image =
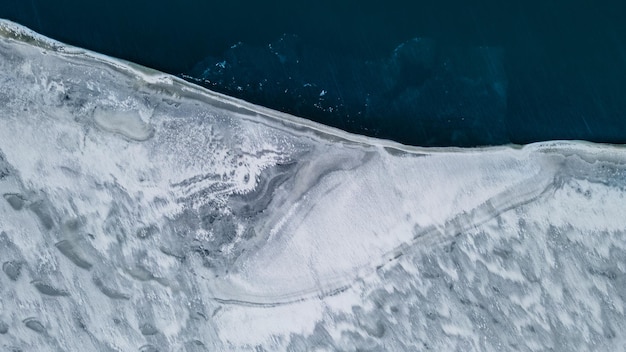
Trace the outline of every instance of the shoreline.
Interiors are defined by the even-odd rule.
[[[166,90],[175,99],[183,99],[195,100],[212,105],[222,107],[232,112],[237,113],[254,122],[265,124],[269,121],[273,128],[284,129],[307,129],[325,140],[332,141],[340,140],[346,142],[390,149],[390,153],[399,151],[414,154],[442,154],[473,153],[485,150],[504,150],[508,149],[519,150],[524,149],[531,150],[554,149],[598,149],[623,149],[625,145],[605,143],[598,143],[581,140],[555,140],[536,142],[524,145],[512,144],[472,147],[426,147],[407,145],[387,139],[381,139],[352,133],[300,117],[261,106],[208,89],[172,75],[128,61],[112,57],[88,50],[69,45],[44,36],[24,26],[6,19],[0,19],[0,37],[52,51],[61,56],[70,57],[80,60],[91,59],[103,64],[116,71],[142,80],[151,88],[158,90]]]

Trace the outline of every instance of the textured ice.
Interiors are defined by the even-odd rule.
[[[207,91],[175,78],[48,40],[10,22],[0,22],[0,289],[0,348],[9,351],[258,351],[543,350],[619,350],[626,344],[624,308],[626,297],[626,151],[623,147],[575,142],[547,142],[527,146],[474,149],[420,149],[349,134]]]

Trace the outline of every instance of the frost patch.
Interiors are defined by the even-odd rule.
[[[137,141],[144,141],[149,139],[154,135],[154,130],[151,125],[143,121],[140,116],[139,113],[131,111],[111,111],[99,109],[95,109],[94,114],[94,120],[99,127],[106,131],[118,134],[120,134],[129,139]]]

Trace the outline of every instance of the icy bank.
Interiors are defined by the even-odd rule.
[[[204,90],[175,78],[46,39],[10,22],[0,22],[0,213],[0,342],[3,347],[41,350],[148,351],[246,350],[256,347],[267,350],[336,350],[495,349],[504,345],[533,350],[600,345],[608,348],[623,343],[626,272],[626,151],[622,147],[574,142],[547,142],[528,146],[475,149],[421,149],[349,134]]]

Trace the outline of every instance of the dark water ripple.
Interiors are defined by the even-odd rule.
[[[467,146],[530,142],[555,139],[580,139],[598,142],[626,143],[626,21],[622,20],[626,3],[614,0],[602,2],[530,1],[507,3],[492,1],[344,1],[340,4],[327,0],[312,2],[275,1],[259,2],[240,0],[215,3],[185,0],[174,3],[163,1],[135,1],[130,4],[117,0],[101,3],[67,0],[58,2],[7,0],[0,3],[0,17],[8,18],[56,39],[175,74],[218,91],[356,133],[391,139],[413,145],[436,146]]]

